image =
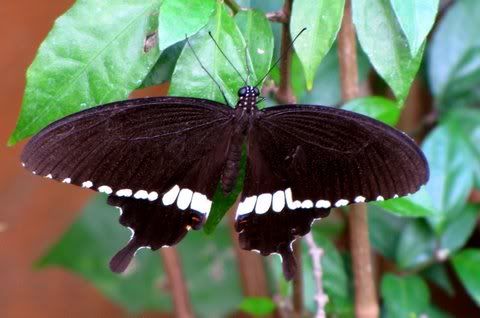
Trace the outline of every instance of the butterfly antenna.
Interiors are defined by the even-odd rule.
[[[227,61],[233,68],[245,84],[245,86],[248,86],[247,81],[246,81],[238,70],[228,58],[216,41],[212,35],[210,31],[208,33],[211,38],[221,53],[225,58]]]
[[[225,94],[222,89],[220,85],[217,81],[212,75],[205,67],[201,62],[198,56],[192,46],[187,35],[186,36],[186,40],[187,44],[192,51],[196,59],[200,65],[201,67],[208,75],[217,86],[219,89],[227,105],[231,106],[228,101]]]
[[[287,48],[276,61],[267,72],[255,86],[256,87],[258,87],[259,84],[263,82],[263,81],[268,75],[275,67],[284,57],[287,52],[291,49],[294,43],[297,39],[307,28],[303,28],[295,37],[291,42]]]

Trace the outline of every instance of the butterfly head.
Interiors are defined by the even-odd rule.
[[[258,88],[257,87],[249,86],[243,86],[245,87],[241,87],[238,91],[238,96],[241,97],[246,97],[251,96],[258,97],[260,94],[260,92]]]
[[[241,87],[238,91],[239,100],[237,104],[237,109],[238,107],[243,108],[249,110],[249,111],[256,107],[257,99],[259,97],[260,93],[259,89],[257,87],[251,86],[243,86],[245,87]]]

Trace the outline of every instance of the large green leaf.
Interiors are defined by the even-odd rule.
[[[98,104],[124,99],[141,84],[159,56],[159,50],[155,47],[147,52],[144,51],[144,43],[147,35],[156,30],[156,17],[159,5],[159,0],[137,1],[133,0],[123,1],[101,1],[85,0],[76,2],[74,6],[58,19],[39,49],[36,58],[27,72],[27,83],[21,111],[17,126],[8,142],[10,146],[22,139],[34,134],[51,122],[70,114]]]
[[[478,89],[480,82],[480,38],[477,33],[480,28],[480,21],[478,17],[480,14],[480,2],[476,0],[466,0],[462,1],[456,1],[447,12],[436,29],[429,47],[428,70],[429,79],[432,90],[441,106],[449,107],[480,100],[480,93]]]
[[[293,39],[302,29],[306,28],[306,30],[294,43],[295,50],[302,63],[305,74],[307,89],[312,90],[314,78],[316,71],[324,57],[331,48],[340,28],[345,4],[344,0],[297,0],[293,2],[290,25],[290,34]]]
[[[390,0],[392,6],[398,21],[404,32],[409,44],[411,55],[414,56],[418,53],[422,46],[435,21],[435,19],[439,5],[439,0]]]
[[[467,141],[463,138],[462,131],[460,127],[461,123],[451,118],[441,122],[439,126],[432,131],[425,141],[422,148],[428,160],[430,169],[430,179],[425,187],[431,199],[434,208],[435,214],[429,217],[429,222],[433,225],[437,232],[441,230],[450,214],[461,211],[466,204],[468,196],[473,186],[474,166]]]
[[[130,238],[130,232],[118,224],[118,211],[105,203],[104,195],[97,197],[63,236],[38,263],[39,267],[52,266],[60,266],[74,272],[88,280],[106,296],[130,311],[137,312],[148,310],[157,310],[164,311],[170,309],[170,298],[168,290],[160,287],[167,283],[159,253],[148,250],[142,250],[138,252],[132,264],[123,275],[113,274],[108,267],[109,258]],[[195,311],[205,317],[220,317],[236,309],[241,300],[241,295],[234,258],[231,248],[230,235],[227,227],[219,227],[213,236],[207,237],[200,231],[191,231],[178,247],[182,260],[182,264],[190,295]]]
[[[480,249],[467,249],[460,252],[453,257],[452,261],[455,271],[459,277],[462,283],[470,295],[475,301],[479,306],[480,304]]]
[[[416,55],[412,56],[409,49],[407,40],[403,34],[388,0],[357,0],[352,2],[352,7],[353,17],[358,37],[361,45],[378,74],[383,78],[392,89],[400,104],[403,104],[411,85],[420,65],[422,58],[424,46],[421,47]]]
[[[325,251],[322,258],[323,280],[323,286],[325,293],[329,296],[329,301],[326,306],[326,311],[330,314],[341,317],[353,317],[353,299],[351,298],[352,292],[351,280],[348,276],[345,263],[340,254],[330,240],[323,235],[317,227],[313,227],[312,234],[317,245]],[[311,256],[308,252],[308,248],[306,244],[302,244],[302,253],[303,263],[302,265],[306,305],[312,312],[315,312],[316,306],[314,296],[316,291],[312,265],[312,261]]]
[[[371,96],[369,97],[363,97],[352,100],[345,104],[342,108],[346,110],[352,111],[368,116],[392,126],[396,124],[399,118],[400,110],[396,103],[390,100],[383,97]]]
[[[384,315],[381,317],[390,318],[423,317],[430,306],[430,295],[427,284],[419,276],[410,276],[402,277],[389,274],[383,276],[381,284],[381,295],[384,301]]]
[[[215,10],[216,4],[216,0],[191,0],[187,1],[169,0],[163,0],[158,18],[159,30],[158,28],[159,47],[162,51],[175,43],[185,39],[186,36],[190,36],[198,32],[203,27],[206,25]]]
[[[250,59],[248,62],[249,68],[258,77],[266,75],[270,67],[273,54],[274,42],[272,30],[269,22],[266,18],[264,13],[256,10],[250,10],[246,11],[242,11],[236,14],[235,20],[246,42],[246,46],[248,50]],[[255,85],[256,83],[246,81],[251,85]]]
[[[219,84],[230,104],[235,105],[238,98],[237,93],[238,89],[245,85],[241,78],[223,56],[210,37],[208,33],[210,31],[218,44],[232,63],[239,71],[244,79],[248,76],[245,61],[245,42],[241,33],[234,21],[222,4],[219,2],[215,13],[206,26],[190,40],[192,46],[203,65]],[[202,68],[199,62],[195,57],[190,47],[186,45],[177,62],[172,78],[169,94],[177,96],[185,96],[201,98],[224,102],[220,89]],[[253,82],[257,81],[258,75],[253,73],[251,77]],[[255,48],[257,43],[251,43]]]

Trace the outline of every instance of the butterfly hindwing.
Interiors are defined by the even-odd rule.
[[[232,130],[232,109],[222,104],[198,99],[161,97],[140,99],[114,103],[89,109],[62,119],[47,127],[29,141],[22,155],[22,161],[26,168],[39,175],[103,192],[109,195],[108,203],[122,209],[121,224],[130,228],[134,233],[128,245],[112,259],[111,268],[118,272],[125,269],[137,249],[144,246],[155,249],[176,244],[191,228],[197,229],[202,226],[210,210],[212,198],[218,184],[226,158],[228,143]]]
[[[128,244],[113,257],[110,263],[111,269],[115,272],[122,272],[129,263],[136,251],[140,248],[145,247],[155,250],[162,247],[175,245],[185,236],[190,229],[199,230],[205,222],[211,209],[213,196],[217,187],[225,160],[225,155],[229,139],[224,137],[207,156],[201,157],[186,168],[179,178],[172,180],[172,187],[160,195],[158,200],[141,200],[130,197],[120,197],[112,194],[108,200],[109,204],[121,210],[120,223],[132,230],[132,236]],[[226,129],[224,133],[227,138],[231,130]]]
[[[295,266],[292,258],[290,245],[294,238],[307,234],[313,220],[327,215],[330,208],[343,206],[353,203],[388,199],[414,192],[428,180],[428,166],[422,153],[410,138],[397,130],[364,116],[330,107],[287,105],[269,108],[256,117],[249,130],[247,171],[242,198],[238,208],[236,225],[243,248],[259,250],[261,254],[279,253],[283,256],[285,276],[290,279]]]

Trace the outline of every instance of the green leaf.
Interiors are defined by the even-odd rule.
[[[144,80],[142,84],[139,88],[143,88],[158,85],[164,83],[170,80],[174,69],[180,54],[186,42],[179,42],[169,47],[162,52],[159,59],[150,72]]]
[[[441,310],[435,306],[431,305],[426,309],[425,313],[425,317],[432,318],[454,318],[451,315]]]
[[[452,263],[456,273],[469,294],[476,303],[480,306],[480,249],[467,249],[462,251],[455,255],[452,259]]]
[[[480,20],[477,18],[480,14],[480,2],[475,0],[466,0],[464,1],[456,1],[446,13],[436,29],[429,46],[428,63],[428,74],[429,80],[433,93],[437,98],[440,106],[449,107],[455,106],[463,102],[458,99],[466,100],[467,103],[480,100],[480,94],[476,88],[480,85],[480,38],[477,33],[480,28]]]
[[[369,235],[371,243],[374,249],[379,252],[385,257],[391,260],[395,260],[397,246],[403,230],[409,222],[409,219],[396,216],[387,212],[380,207],[373,205],[368,205],[368,215]]]
[[[402,232],[397,251],[397,264],[402,268],[413,268],[429,262],[433,260],[440,261],[447,259],[451,254],[460,249],[465,245],[475,229],[476,220],[478,217],[478,206],[468,205],[454,214],[450,214],[446,219],[440,232],[435,233],[423,220],[416,220],[411,222]]]
[[[219,2],[215,13],[211,18],[207,25],[199,33],[192,37],[190,41],[192,46],[203,65],[219,84],[224,92],[230,104],[235,105],[238,98],[237,93],[238,89],[244,85],[243,81],[226,60],[209,36],[208,31],[210,31],[215,39],[226,55],[233,64],[240,72],[245,79],[247,75],[245,60],[245,43],[242,35],[231,16],[227,12],[223,5]],[[187,44],[184,48],[177,62],[172,78],[169,94],[176,96],[184,96],[202,98],[224,102],[221,92],[215,83],[202,68],[200,64],[195,57],[191,49]],[[258,77],[255,73],[251,75],[252,82],[256,82]]]
[[[419,52],[427,36],[434,24],[439,5],[439,0],[390,0],[392,6],[398,21],[408,41],[410,49],[411,55],[414,56]]]
[[[463,247],[465,245],[475,229],[479,212],[479,206],[470,204],[460,211],[454,214],[450,214],[447,220],[439,239],[439,247],[443,256],[449,255]]]
[[[39,260],[38,266],[60,266],[87,279],[107,297],[132,312],[141,312],[147,310],[165,311],[170,308],[170,295],[166,287],[167,279],[162,269],[162,262],[158,253],[147,250],[139,251],[125,274],[120,275],[112,273],[108,266],[109,259],[130,238],[130,232],[119,224],[117,210],[105,204],[105,195],[97,197],[56,244],[51,247],[47,254]],[[191,231],[178,247],[182,262],[183,271],[187,282],[191,299],[195,312],[211,317],[221,317],[236,309],[242,298],[237,273],[236,262],[233,255],[229,230],[227,226],[219,226],[214,235],[206,237],[202,231]]]
[[[209,234],[213,233],[215,229],[220,222],[228,211],[235,203],[243,188],[243,184],[245,175],[246,161],[246,149],[244,148],[242,152],[242,156],[241,161],[239,166],[240,168],[239,174],[235,186],[231,192],[231,193],[225,196],[222,189],[220,185],[219,185],[215,194],[214,194],[212,207],[208,217],[207,221],[204,226],[205,233]]]
[[[298,58],[294,53],[292,60],[292,86],[295,94],[301,103],[305,104],[320,105],[339,105],[341,101],[340,72],[336,44],[334,47],[330,50],[322,61],[315,76],[314,83],[314,87],[318,88],[311,91],[306,91],[305,80],[302,67]],[[359,82],[361,83],[365,81],[371,68],[367,58],[360,48],[357,52],[357,59],[359,75]]]
[[[326,306],[326,312],[332,315],[337,315],[341,317],[353,317],[353,302],[350,282],[351,280],[348,276],[345,264],[340,254],[330,240],[321,233],[319,228],[314,226],[312,232],[315,241],[318,246],[324,250],[324,254],[322,258],[323,280],[324,291],[329,296],[329,301]],[[313,273],[312,260],[306,244],[302,244],[302,254],[303,262],[302,266],[306,305],[310,311],[315,312],[316,306],[314,296],[316,291]]]
[[[108,264],[111,257],[130,236],[129,231],[118,224],[118,212],[112,207],[107,206],[104,195],[100,195],[86,207],[83,213],[71,226],[67,231],[36,264],[40,268],[51,266],[59,266],[71,271],[83,277],[89,281],[107,297],[131,312],[139,312],[147,310],[168,310],[170,306],[170,298],[167,292],[158,287],[159,283],[167,281],[162,269],[162,264],[158,255],[142,250],[138,252],[130,268],[122,275],[115,274],[110,271]]]
[[[404,269],[411,268],[425,264],[432,260],[434,256],[436,245],[436,238],[434,233],[428,225],[422,220],[415,220],[410,222],[403,231],[399,240],[396,253],[396,262],[399,267]]]
[[[56,21],[52,29],[38,50],[37,55],[27,72],[27,83],[21,111],[16,128],[7,144],[12,145],[21,140],[36,133],[50,123],[65,116],[96,105],[127,98],[130,93],[140,85],[158,58],[160,53],[156,47],[144,53],[144,43],[147,35],[156,29],[156,16],[159,4],[159,0],[137,1],[100,1],[86,0],[78,2]]]
[[[387,124],[392,126],[396,124],[399,118],[400,114],[400,110],[396,103],[390,100],[383,97],[372,96],[368,97],[363,97],[352,100],[345,104],[342,108],[346,110],[353,111],[370,117],[383,122]]]
[[[422,271],[422,276],[429,280],[447,292],[449,296],[453,296],[455,294],[455,290],[449,277],[446,265],[444,264],[435,264],[435,265],[428,267],[426,270]]]
[[[423,279],[417,276],[408,276],[402,277],[389,274],[383,276],[381,284],[381,295],[384,301],[384,317],[391,318],[422,317],[429,308],[430,298],[430,294],[427,286]]]
[[[235,21],[243,36],[246,42],[246,46],[248,50],[250,59],[248,64],[250,70],[252,70],[258,77],[266,75],[270,67],[272,61],[274,42],[272,30],[269,22],[266,18],[265,14],[256,10],[250,10],[246,11],[242,11],[236,14]],[[257,84],[251,82],[248,84]]]
[[[246,313],[255,316],[261,316],[271,314],[276,309],[276,305],[270,298],[258,297],[252,297],[248,298],[245,298],[240,305],[240,309]]]
[[[352,2],[352,6],[353,18],[360,43],[378,74],[383,78],[392,89],[400,104],[402,104],[407,96],[412,82],[419,68],[423,53],[424,44],[415,56],[410,55],[409,44],[396,20],[392,8],[387,0],[357,0]]]
[[[396,199],[392,199],[380,202],[373,202],[369,205],[376,205],[381,207],[389,212],[401,216],[408,217],[433,216],[436,212],[435,208],[431,200],[430,196],[425,187],[421,187],[417,192],[412,195],[401,197]]]
[[[462,136],[461,123],[453,119],[447,118],[441,122],[439,126],[432,131],[425,141],[422,148],[429,163],[430,171],[430,179],[425,187],[431,199],[435,213],[427,219],[434,227],[437,232],[441,231],[447,219],[449,214],[462,210],[466,205],[468,196],[473,186],[474,166],[469,148],[467,142]]]
[[[224,317],[237,309],[238,305],[242,300],[242,295],[237,265],[237,260],[234,253],[232,239],[229,226],[225,223],[218,226],[214,234],[208,236],[202,231],[190,231],[186,237],[177,246],[181,256],[185,279],[186,280],[191,301],[195,312],[201,317]]]
[[[214,12],[216,7],[216,0],[191,0],[187,1],[169,0],[163,0],[160,8],[160,12],[158,17],[159,47],[162,51],[172,45],[182,40],[187,36],[189,37],[198,32],[201,28],[205,26]]]
[[[340,28],[345,4],[344,0],[297,0],[293,2],[290,25],[290,32],[292,39],[304,28],[308,28],[294,43],[295,50],[301,61],[305,72],[306,83],[308,91],[312,89],[315,74],[322,60],[332,46],[335,39]]]
[[[476,187],[480,187],[480,111],[476,108],[463,108],[449,112],[449,120],[459,124],[455,126],[459,131],[461,138],[466,142],[466,148],[471,154],[465,158],[471,159],[471,167],[474,171],[474,180]]]

